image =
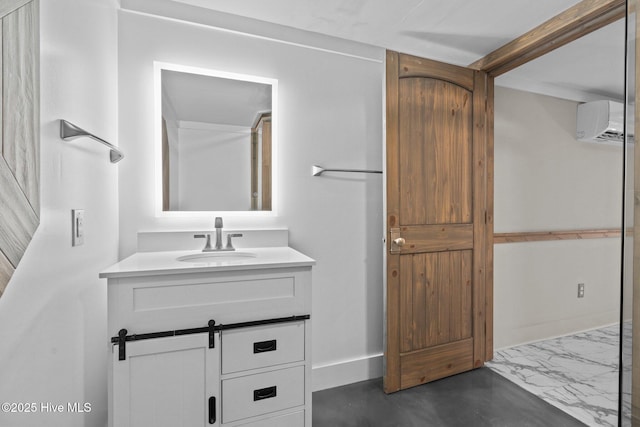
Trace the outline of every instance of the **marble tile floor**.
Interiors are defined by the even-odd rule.
[[[618,426],[618,408],[619,324],[606,327],[566,336],[514,347],[496,352],[493,361],[485,364],[491,369],[528,391],[590,426]],[[630,368],[630,364],[624,360],[630,361],[630,350],[623,352],[623,365]],[[629,413],[628,399],[623,399],[623,413]],[[631,323],[625,325],[624,335],[631,335]]]

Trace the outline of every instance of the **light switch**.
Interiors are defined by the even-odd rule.
[[[84,243],[84,209],[72,209],[72,246],[78,246]]]

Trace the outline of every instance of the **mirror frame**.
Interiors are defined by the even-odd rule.
[[[153,123],[154,129],[153,136],[155,169],[154,178],[154,205],[156,217],[176,217],[229,216],[270,217],[277,216],[279,198],[278,173],[278,148],[279,144],[278,131],[279,114],[278,109],[278,80],[276,79],[184,65],[154,61],[154,113]],[[247,210],[243,211],[226,211],[222,210],[210,211],[163,211],[162,149],[162,70],[167,70],[235,80],[239,80],[271,85],[272,89],[272,167],[272,209],[268,211]]]

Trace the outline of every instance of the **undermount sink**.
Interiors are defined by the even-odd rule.
[[[243,252],[229,251],[227,252],[206,252],[181,256],[175,259],[178,261],[197,263],[206,263],[219,262],[238,261],[246,260],[249,258],[255,258],[258,254],[250,252]]]

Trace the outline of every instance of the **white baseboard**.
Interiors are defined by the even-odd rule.
[[[354,359],[337,362],[323,365],[313,366],[312,371],[312,390],[317,391],[380,377],[383,375],[383,354],[376,354]]]

